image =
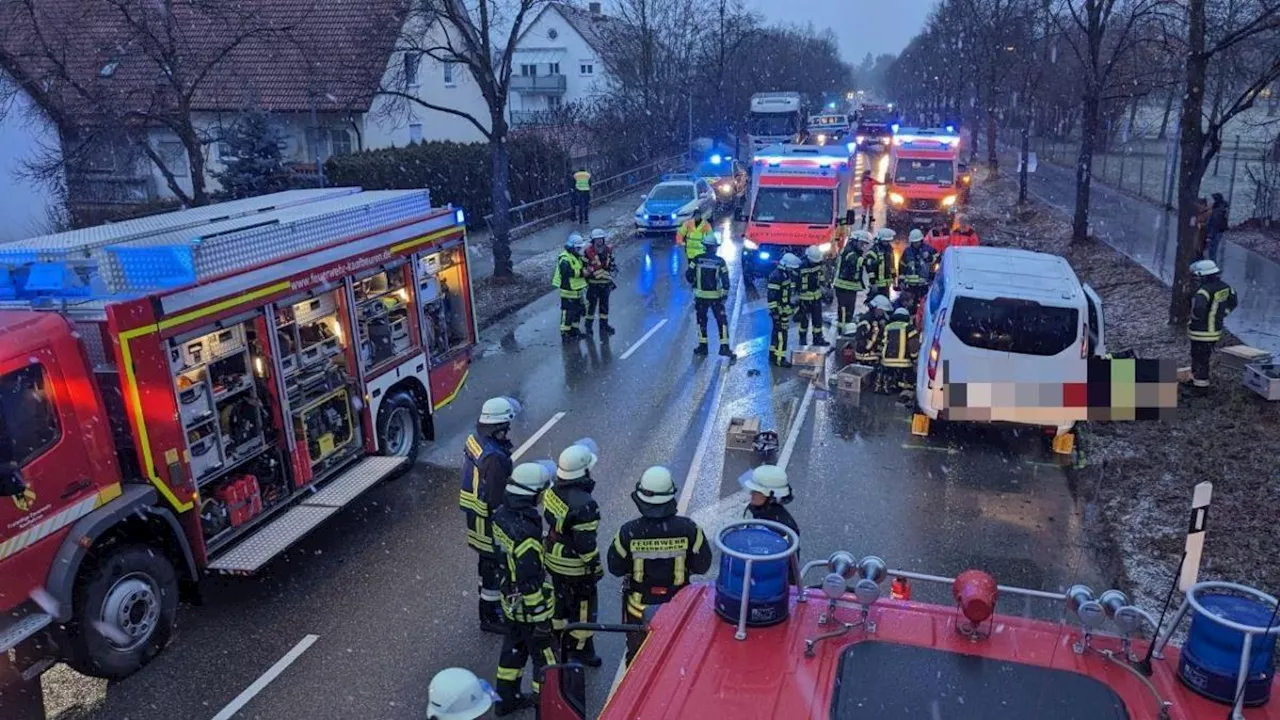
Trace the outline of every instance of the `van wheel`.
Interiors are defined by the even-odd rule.
[[[418,407],[411,396],[403,392],[398,392],[388,396],[383,402],[379,410],[376,428],[378,447],[381,455],[395,457],[403,457],[408,460],[389,477],[397,477],[407,472],[414,466],[420,453],[422,441],[421,422]]]
[[[117,547],[88,569],[76,588],[74,619],[66,628],[70,649],[68,663],[82,674],[111,679],[126,677],[150,661],[167,644],[175,625],[179,589],[176,574],[169,560],[155,548],[133,545]]]

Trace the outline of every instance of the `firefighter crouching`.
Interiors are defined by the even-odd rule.
[[[915,364],[919,354],[920,340],[909,311],[905,308],[897,308],[893,313],[891,320],[884,328],[880,364],[876,380],[876,387],[879,392],[890,394],[897,392],[905,395],[915,389]]]
[[[499,397],[487,400],[483,405],[474,433],[468,436],[464,446],[459,503],[466,521],[467,544],[478,553],[479,591],[479,617],[481,629],[486,632],[505,633],[506,629],[499,586],[503,570],[494,543],[492,528],[492,516],[502,506],[504,489],[512,470],[511,453],[514,447],[507,435],[517,410],[511,400]]]
[[[579,329],[578,323],[584,319],[587,282],[586,265],[582,257],[587,243],[577,232],[570,234],[562,252],[558,258],[552,281],[553,286],[558,290],[561,300],[561,312],[560,331],[563,341],[573,340],[586,334],[585,329]]]
[[[496,683],[499,700],[494,709],[496,715],[502,716],[536,705],[542,669],[556,663],[555,642],[551,621],[556,608],[555,592],[546,572],[542,539],[542,523],[537,508],[538,500],[551,483],[550,471],[538,463],[524,463],[514,469],[506,486],[505,501],[494,517],[493,528],[495,543],[504,560],[502,584],[503,607],[509,626],[499,657]],[[531,658],[533,663],[532,697],[521,692],[521,679],[525,665]]]
[[[799,258],[790,253],[786,253],[768,277],[767,284],[767,296],[771,325],[770,362],[776,367],[791,367],[791,362],[787,356],[788,338],[791,318],[797,311],[797,297],[794,273],[800,266]]]
[[[854,360],[859,364],[875,368],[879,363],[885,328],[888,322],[888,313],[893,309],[887,296],[875,295],[868,302],[868,308],[856,321],[854,331]]]
[[[676,239],[677,244],[686,247],[686,261],[690,264],[707,251],[704,242],[714,235],[713,227],[706,219],[695,216],[684,221],[677,230]]]
[[[597,462],[597,456],[585,445],[573,445],[563,451],[558,458],[555,484],[544,496],[544,515],[548,526],[545,561],[554,584],[557,603],[555,622],[558,629],[570,622],[597,623],[598,598],[596,585],[603,575],[597,542],[600,515],[598,506],[591,494],[596,484],[589,471]],[[599,667],[603,661],[595,654],[593,632],[585,630],[574,630],[561,638],[567,660],[576,661],[589,667]]]
[[[864,253],[871,249],[873,240],[872,235],[865,231],[858,231],[853,234],[852,241],[845,244],[837,258],[832,284],[837,304],[837,335],[847,332],[854,324],[858,293],[866,289],[863,280],[864,269],[863,264]]]
[[[900,293],[900,304],[913,315],[920,301],[927,292],[937,258],[936,252],[923,242],[924,236],[920,229],[912,229],[909,235],[908,246],[900,259],[898,281],[898,289]]]
[[[694,351],[695,355],[708,355],[708,314],[713,314],[718,327],[720,345],[719,355],[733,358],[728,342],[729,332],[725,302],[730,290],[730,277],[726,262],[717,254],[718,240],[713,233],[705,239],[704,244],[706,251],[691,262],[685,276],[693,287],[695,302],[695,312],[698,329],[698,343]]]
[[[614,334],[615,330],[608,322],[610,295],[616,284],[613,278],[617,271],[617,267],[612,247],[607,243],[607,235],[603,229],[592,229],[590,244],[585,250],[584,257],[587,267],[586,312],[584,330],[588,333],[598,316],[600,337]]]
[[[825,283],[824,253],[816,246],[809,246],[805,252],[805,258],[798,272],[797,279],[798,317],[798,340],[800,345],[808,345],[810,331],[812,327],[812,344],[818,346],[829,345],[823,334],[822,299]]]
[[[705,573],[710,569],[712,558],[711,548],[702,531],[693,520],[677,514],[677,488],[668,468],[656,466],[644,471],[631,496],[641,516],[622,525],[608,550],[607,561],[610,573],[623,579],[622,620],[628,624],[643,624],[646,610],[650,607],[667,603],[691,580],[691,576]],[[626,661],[630,665],[643,642],[644,632],[628,633]]]
[[[1193,295],[1187,329],[1192,363],[1192,386],[1201,393],[1210,387],[1210,363],[1214,346],[1221,340],[1226,317],[1237,307],[1237,297],[1235,291],[1221,279],[1220,269],[1213,260],[1199,260],[1190,266],[1192,274],[1198,278],[1199,286]]]
[[[882,228],[876,235],[876,240],[871,250],[864,255],[864,267],[866,268],[870,287],[869,296],[883,295],[888,298],[894,275],[892,242],[897,235],[891,228]]]

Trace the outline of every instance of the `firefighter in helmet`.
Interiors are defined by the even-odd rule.
[[[486,632],[501,633],[506,631],[499,588],[502,568],[493,543],[492,516],[503,503],[503,489],[511,473],[513,464],[511,454],[514,446],[508,436],[511,422],[518,410],[515,402],[502,396],[488,399],[483,405],[474,432],[466,438],[462,465],[459,504],[466,519],[466,537],[468,545],[478,553],[479,591],[479,617],[481,629]]]
[[[910,313],[906,308],[901,307],[894,310],[890,321],[884,328],[879,371],[877,375],[877,387],[881,392],[906,394],[915,390],[915,363],[919,356],[920,338]]]
[[[583,329],[589,334],[593,323],[598,317],[600,334],[602,338],[615,333],[615,329],[608,323],[610,293],[617,287],[613,277],[617,272],[617,267],[612,246],[608,244],[606,231],[597,227],[590,232],[590,245],[585,249],[584,257],[587,267],[586,312]]]
[[[586,264],[583,257],[587,244],[579,233],[574,232],[570,234],[557,261],[553,275],[552,283],[559,293],[561,300],[561,312],[560,329],[562,340],[569,341],[586,334],[585,329],[578,328],[580,320],[584,323],[586,290],[588,286]]]
[[[888,297],[894,273],[894,263],[892,243],[897,234],[890,228],[882,228],[876,235],[875,243],[870,251],[864,255],[864,266],[867,270],[870,283],[869,296],[881,295]]]
[[[858,293],[866,289],[863,277],[864,271],[863,262],[865,253],[871,249],[873,238],[869,232],[860,230],[854,233],[851,241],[846,243],[837,258],[834,274],[833,286],[837,304],[837,322],[838,334],[845,332],[847,327],[853,325]]]
[[[701,529],[693,520],[677,514],[677,489],[669,469],[655,465],[645,470],[635,487],[632,497],[641,516],[622,524],[606,556],[610,573],[623,579],[623,623],[644,624],[646,609],[669,602],[691,580],[691,576],[705,573],[710,569],[712,557],[710,545]],[[644,632],[628,633],[626,662],[631,663],[644,640]]]
[[[873,367],[878,366],[885,327],[888,322],[888,315],[892,310],[892,304],[886,296],[876,294],[868,302],[868,309],[859,316],[855,324],[854,336],[854,358],[857,363]]]
[[[719,240],[713,233],[704,240],[705,252],[691,262],[685,276],[693,287],[695,302],[695,314],[698,327],[698,343],[694,351],[694,355],[706,355],[708,351],[708,314],[713,315],[717,323],[720,343],[719,354],[725,357],[734,357],[728,343],[729,332],[725,302],[730,290],[730,278],[727,263],[717,253]]]
[[[898,289],[902,294],[900,303],[914,314],[916,306],[927,291],[937,259],[936,251],[924,242],[924,234],[919,228],[910,230],[908,245],[900,260],[900,272],[898,278]]]
[[[546,537],[546,565],[554,583],[557,601],[556,624],[557,630],[570,622],[593,623],[597,621],[598,602],[597,585],[603,574],[597,543],[597,533],[600,520],[599,508],[592,494],[596,482],[590,473],[599,458],[584,444],[575,444],[563,450],[558,459],[555,484],[544,496],[544,514],[548,529]],[[595,668],[603,662],[595,652],[593,632],[574,629],[561,639],[568,659]]]
[[[824,260],[825,256],[822,250],[816,246],[809,246],[805,252],[805,258],[798,271],[797,280],[798,315],[798,336],[800,345],[807,345],[811,327],[812,329],[812,345],[825,346],[829,344],[823,335],[822,298],[826,284]]]
[[[780,260],[777,267],[770,274],[767,281],[767,298],[771,324],[770,363],[779,367],[791,367],[791,362],[787,356],[788,337],[791,319],[798,309],[798,302],[795,275],[800,266],[799,258],[787,252]]]

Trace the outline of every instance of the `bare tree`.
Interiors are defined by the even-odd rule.
[[[1280,79],[1280,0],[1186,0],[1185,33],[1182,51],[1185,65],[1185,89],[1180,115],[1180,155],[1178,169],[1177,213],[1178,243],[1175,259],[1175,273],[1169,316],[1170,324],[1185,324],[1188,317],[1193,284],[1189,266],[1197,254],[1197,233],[1193,223],[1202,179],[1212,160],[1221,150],[1223,129],[1231,120],[1252,107],[1265,90]],[[1227,66],[1218,74],[1219,84],[1215,93],[1217,100],[1205,112],[1206,91],[1215,71],[1222,66]]]

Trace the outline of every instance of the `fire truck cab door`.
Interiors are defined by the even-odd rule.
[[[53,349],[47,345],[37,350],[0,360],[0,473],[20,479],[24,487],[19,493],[0,495],[0,607],[14,607],[44,583],[51,563],[70,525],[96,508],[99,489],[81,427],[102,420],[96,416],[77,418],[71,393]],[[88,387],[92,380],[82,376],[76,380]],[[97,403],[88,401],[79,404],[91,410]]]

